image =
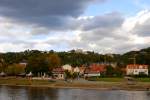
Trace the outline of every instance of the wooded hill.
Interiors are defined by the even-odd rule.
[[[134,64],[132,63],[141,64],[146,64],[150,65],[150,47],[148,48],[137,51],[131,51],[124,54],[105,54],[105,55],[89,51],[88,51],[85,53],[75,52],[75,50],[72,50],[68,52],[56,52],[52,50],[47,52],[48,51],[42,52],[44,51],[32,50],[27,50],[23,52],[15,52],[1,53],[0,56],[1,62],[5,62],[6,65],[11,65],[9,64],[24,62],[28,62],[32,59],[33,60],[35,58],[43,58],[48,56],[54,54],[58,56],[60,60],[60,65],[69,64],[73,66],[80,66],[84,64],[84,65],[88,65],[92,63],[117,63],[119,67],[120,66],[125,66],[127,64]]]

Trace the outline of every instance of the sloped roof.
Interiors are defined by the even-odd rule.
[[[58,73],[57,74],[61,73],[59,74],[64,73],[64,69],[60,67],[58,68],[54,68],[52,71],[52,73],[56,73],[54,74]]]
[[[129,69],[148,69],[148,65],[144,65],[136,64],[129,64],[129,66],[128,64],[126,68]]]
[[[96,64],[92,64],[92,66],[91,64],[89,68],[86,68],[85,73],[99,73],[107,71],[106,70],[106,66],[104,65]]]

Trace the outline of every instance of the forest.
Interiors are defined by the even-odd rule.
[[[133,63],[140,64],[145,64],[150,65],[150,47],[148,48],[142,49],[138,51],[132,51],[122,54],[101,54],[91,51],[86,51],[86,53],[80,52],[76,52],[76,50],[66,51],[61,52],[57,52],[52,50],[48,51],[31,50],[27,50],[23,52],[16,52],[0,53],[0,71],[8,72],[12,75],[15,74],[19,74],[16,72],[25,72],[27,73],[31,71],[35,74],[36,74],[39,72],[43,72],[50,73],[53,68],[58,67],[59,67],[65,64],[69,64],[74,67],[79,66],[83,66],[81,65],[88,66],[94,63],[105,64],[109,64],[114,63],[116,64],[118,68],[126,67],[127,64],[135,64]],[[27,63],[27,66],[24,71],[23,69],[19,67],[19,63]]]

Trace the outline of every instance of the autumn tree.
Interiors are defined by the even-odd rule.
[[[50,70],[51,70],[56,67],[59,67],[61,64],[61,60],[59,56],[57,54],[53,53],[51,54],[49,54],[47,58],[48,65]]]
[[[5,72],[7,66],[4,60],[5,59],[0,59],[0,72]]]
[[[9,75],[17,75],[23,73],[25,73],[25,66],[18,64],[11,64],[13,65],[9,65],[6,69],[6,73]]]

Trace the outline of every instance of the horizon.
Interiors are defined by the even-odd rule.
[[[82,49],[88,51],[93,51],[97,53],[104,54],[110,53],[113,54],[123,54],[130,51],[136,51],[141,49],[150,47],[150,28],[150,1],[138,0],[85,0],[63,0],[59,1],[55,0],[25,0],[27,1],[19,0],[21,1],[15,0],[11,1],[7,0],[0,0],[0,52],[4,53],[11,52],[21,52],[29,49],[30,50],[48,51],[53,50],[58,52],[71,50]]]
[[[3,54],[7,53],[18,53],[28,51],[36,51],[45,52],[49,52],[53,51],[57,53],[60,52],[69,52],[73,50],[75,50],[75,52],[79,53],[77,52],[81,52],[76,50],[82,50],[81,53],[92,52],[97,53],[103,55],[112,54],[116,55],[114,54],[118,55],[116,54],[123,55],[129,52],[134,52],[135,51],[136,52],[141,51],[141,50],[150,48],[150,47],[146,47],[148,48],[144,48],[136,50],[132,50],[121,53],[108,53],[110,52],[106,53],[101,53],[93,51],[83,49],[77,48],[79,49],[72,49],[68,50],[64,51],[66,50],[62,51],[57,51],[50,49],[52,50],[42,50],[32,49],[28,49],[20,51],[16,51],[16,52],[15,51],[7,52],[1,52],[0,50],[0,53],[4,53]]]

